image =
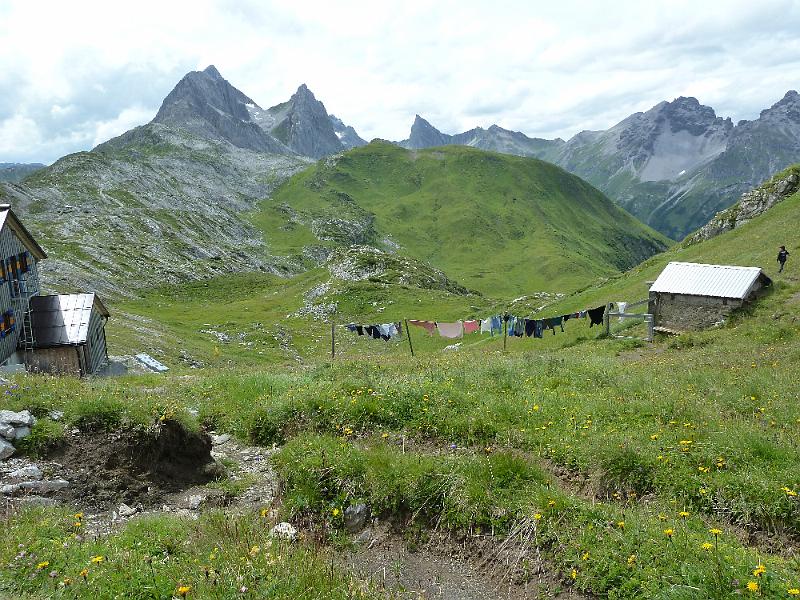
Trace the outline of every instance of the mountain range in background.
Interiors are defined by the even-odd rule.
[[[261,205],[285,180],[315,162],[367,144],[355,130],[330,113],[304,84],[285,102],[265,109],[224,79],[214,66],[186,74],[165,99],[154,119],[88,151],[69,155],[27,176],[23,181],[0,184],[0,198],[13,203],[52,252],[43,274],[53,289],[84,287],[115,295],[135,294],[143,286],[212,276],[220,272],[260,270],[283,274],[298,273],[325,258],[318,248],[323,240],[312,230],[303,250],[294,255],[276,252],[273,243],[292,222],[271,223],[271,232],[252,220]],[[643,221],[676,238],[704,224],[713,213],[734,203],[739,195],[789,163],[800,161],[800,98],[792,92],[752,122],[731,123],[690,97],[661,103],[647,112],[634,114],[606,131],[582,132],[568,141],[533,138],[492,125],[455,135],[444,134],[417,115],[408,140],[395,144],[412,150],[445,145],[462,145],[552,162],[590,182]],[[440,179],[441,190],[428,190],[431,199],[450,196],[469,174],[465,172]],[[365,170],[363,187],[381,196],[398,184],[385,178],[377,188]],[[566,222],[550,221],[556,239],[574,225]],[[500,192],[487,175],[482,184],[487,198]],[[363,156],[374,162],[386,153],[379,149]],[[616,269],[631,263],[626,260],[606,263]],[[511,163],[497,162],[498,168],[508,169]],[[391,237],[391,226],[380,232]],[[448,258],[440,264],[455,265]]]
[[[45,165],[40,163],[0,163],[0,182],[18,182],[38,170],[45,167]]]
[[[534,157],[552,162],[585,179],[606,193],[621,206],[657,230],[675,239],[680,239],[706,223],[717,212],[732,205],[742,193],[760,184],[776,172],[800,160],[800,94],[790,90],[781,100],[761,113],[758,119],[733,124],[730,119],[718,118],[712,108],[701,104],[694,98],[681,97],[671,102],[662,102],[645,112],[635,113],[607,130],[581,132],[567,141],[534,138],[493,125],[487,129],[477,128],[455,135],[443,134],[417,114],[408,139],[398,143],[405,148],[424,148],[448,144],[468,145],[488,150]]]

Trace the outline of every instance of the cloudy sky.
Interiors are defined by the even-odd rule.
[[[568,138],[583,129],[605,129],[631,113],[682,95],[693,95],[725,117],[751,119],[800,84],[800,3],[791,0],[663,1],[523,1],[331,2],[220,0],[114,2],[1,0],[0,11],[0,162],[50,162],[67,153],[86,149],[151,119],[175,83],[187,72],[215,64],[225,78],[265,108],[284,101],[304,82],[336,114],[366,138],[404,139],[417,112],[448,134],[493,123],[534,136]]]

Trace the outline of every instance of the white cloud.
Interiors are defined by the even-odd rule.
[[[184,72],[214,63],[225,77],[264,107],[283,101],[304,81],[327,107],[366,138],[404,139],[416,112],[448,132],[496,123],[539,137],[568,137],[585,128],[607,128],[632,112],[681,95],[692,95],[732,119],[753,118],[799,83],[794,79],[800,60],[800,4],[787,0],[690,2],[685,0],[591,2],[564,0],[555,3],[458,1],[389,3],[359,1],[283,3],[248,0],[141,1],[134,5],[104,2],[56,3],[39,0],[7,0],[0,5],[0,47],[15,50],[0,53],[0,161],[29,160],[51,161],[67,152],[83,149],[149,119]]]
[[[116,118],[106,121],[99,122],[94,124],[94,134],[92,144],[94,146],[106,141],[150,120],[155,116],[155,112],[149,109],[138,105],[133,107],[125,108]]]

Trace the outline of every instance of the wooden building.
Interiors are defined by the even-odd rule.
[[[761,289],[771,284],[771,279],[764,274],[762,268],[678,262],[670,262],[650,287],[648,312],[654,315],[656,329],[678,332],[701,329],[724,321],[733,310],[753,300]]]
[[[108,310],[94,293],[36,296],[31,299],[31,319],[33,335],[35,342],[32,352],[27,354],[26,362],[30,371],[83,376],[93,374],[108,361],[108,357],[104,327],[109,315]]]
[[[38,262],[46,258],[46,254],[16,216],[8,204],[0,204],[0,309],[2,313],[0,320],[0,365],[24,363],[24,352],[33,349],[30,325],[30,298],[40,293]]]

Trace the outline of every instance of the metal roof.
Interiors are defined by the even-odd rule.
[[[717,297],[723,298],[744,299],[749,295],[758,279],[763,276],[767,280],[760,267],[750,267],[719,265],[679,262],[670,262],[661,273],[651,287],[651,292]]]
[[[35,346],[41,348],[56,346],[81,344],[87,341],[89,325],[92,309],[96,308],[102,315],[107,317],[108,313],[94,293],[41,296],[33,296],[30,302],[32,327]]]

